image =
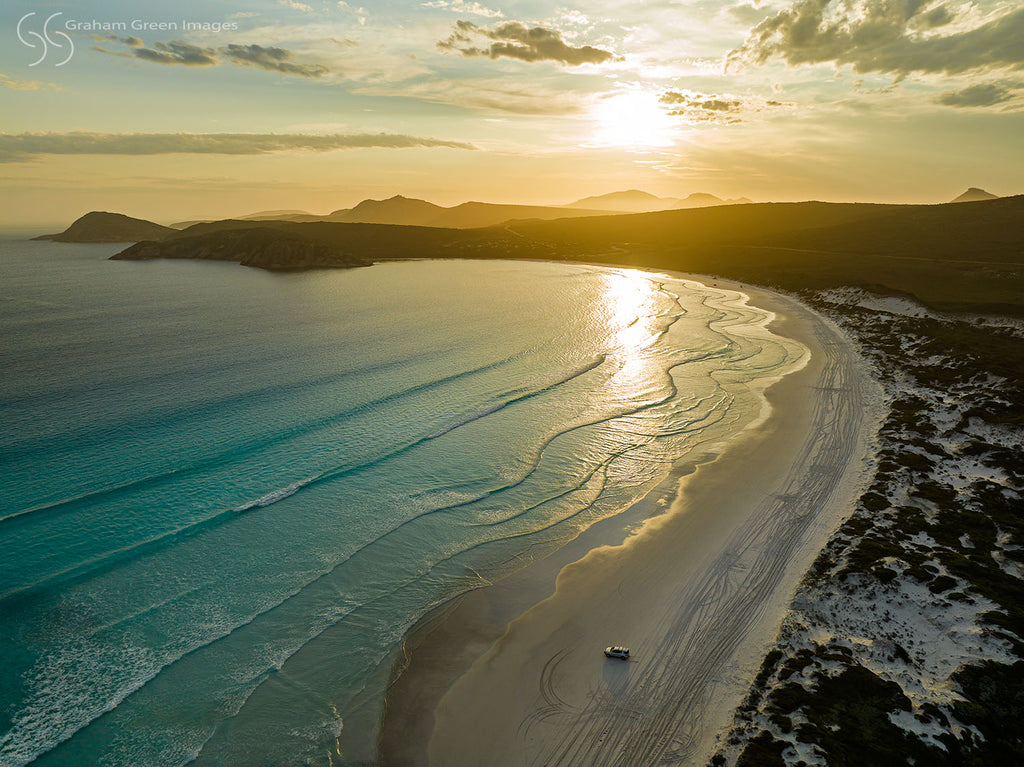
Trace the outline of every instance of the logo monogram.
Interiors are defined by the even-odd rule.
[[[33,67],[43,62],[49,53],[51,47],[59,49],[69,48],[67,56],[54,66],[62,66],[70,60],[74,53],[74,46],[72,40],[65,32],[57,30],[51,32],[48,28],[52,20],[64,13],[58,12],[50,15],[43,24],[42,33],[31,30],[22,33],[22,26],[30,17],[35,16],[37,12],[30,12],[21,17],[17,25],[17,36],[20,42],[30,48],[42,48],[42,53],[38,60],[28,65]],[[52,39],[51,35],[62,37],[67,42],[63,44]],[[37,39],[38,43],[27,40],[26,36]]]

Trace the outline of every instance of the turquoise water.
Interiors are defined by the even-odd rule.
[[[0,242],[0,658],[0,765],[238,765],[343,764],[371,760],[383,687],[404,631],[430,607],[550,553],[598,520],[621,512],[666,478],[674,460],[722,443],[763,414],[764,383],[797,364],[804,348],[762,330],[767,314],[735,302],[735,295],[653,274],[573,265],[505,262],[402,262],[355,270],[273,274],[215,262],[108,262],[119,246]]]

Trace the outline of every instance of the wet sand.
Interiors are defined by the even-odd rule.
[[[490,587],[478,590],[427,616],[408,637],[408,664],[389,692],[380,750],[385,765],[463,766],[704,764],[752,679],[799,580],[834,529],[851,510],[862,483],[862,460],[877,425],[877,408],[869,406],[874,390],[845,338],[819,316],[786,297],[720,280],[716,284],[748,293],[751,304],[777,313],[770,330],[801,341],[812,351],[809,363],[767,390],[773,412],[766,422],[748,431],[711,462],[680,467],[668,490],[663,487],[625,515],[595,525],[566,549]],[[627,644],[633,653],[629,662],[604,659],[601,649],[608,644]],[[656,514],[666,495],[675,496],[668,513]],[[623,529],[651,517],[621,543]]]

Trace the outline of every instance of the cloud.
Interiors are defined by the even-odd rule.
[[[768,109],[791,106],[777,100],[768,100],[755,96],[742,97],[730,94],[709,94],[685,90],[681,91],[670,90],[663,93],[659,98],[659,102],[670,106],[669,115],[683,118],[688,124],[733,124],[742,122],[751,115]]]
[[[681,93],[674,91],[668,91],[659,98],[659,102],[671,105],[678,105],[685,108],[701,109],[714,112],[739,112],[743,104],[742,100],[735,99],[728,99],[718,96],[711,96],[704,94]],[[670,114],[683,114],[680,112],[670,112]]]
[[[218,49],[200,47],[183,41],[157,42],[149,49],[139,38],[133,37],[120,38],[113,34],[100,39],[120,42],[127,47],[127,51],[113,51],[97,46],[93,49],[105,53],[125,57],[132,57],[164,65],[181,65],[195,67],[211,67],[226,63],[257,68],[289,75],[311,78],[317,78],[330,73],[327,68],[318,64],[303,64],[294,62],[292,52],[284,48],[255,45],[229,44]]]
[[[129,45],[132,49],[135,57],[160,64],[204,67],[218,65],[214,49],[206,49],[180,41],[172,41],[168,43],[156,42],[153,48],[147,48],[143,46]],[[129,38],[133,40],[138,38]]]
[[[771,13],[771,9],[761,6],[754,2],[744,2],[727,9],[728,14],[738,21],[744,24],[752,24],[762,20]]]
[[[799,0],[794,5],[759,23],[750,32],[744,45],[729,54],[728,62],[762,64],[775,58],[792,65],[823,63],[850,64],[856,72],[891,74],[901,78],[915,72],[957,74],[969,71],[1024,68],[1024,9],[1009,10],[971,25],[971,8],[960,18],[943,1],[936,5],[926,0]]]
[[[328,69],[322,65],[302,64],[296,64],[291,62],[292,55],[290,51],[275,47],[264,47],[257,45],[246,45],[230,44],[225,48],[221,48],[221,53],[233,63],[247,66],[251,66],[267,70],[305,77],[320,77],[328,73]]]
[[[970,86],[956,91],[948,91],[940,95],[936,101],[944,105],[961,108],[980,107],[990,107],[1011,100],[1015,95],[1012,90],[1000,84],[993,83]]]
[[[309,5],[301,2],[297,2],[297,0],[278,0],[278,4],[304,13],[310,13],[314,10]]]
[[[432,1],[421,3],[423,7],[449,10],[458,13],[465,13],[494,18],[498,18],[504,15],[501,10],[488,8],[477,2],[468,2],[465,0],[430,0]]]
[[[590,63],[595,64],[611,60],[615,57],[611,52],[590,46],[575,47],[566,43],[557,30],[540,27],[529,27],[519,22],[506,22],[489,29],[461,19],[454,26],[454,31],[447,40],[438,43],[438,47],[448,50],[456,50],[469,57],[487,57],[494,59],[505,57],[530,62],[550,60],[564,63],[573,66]],[[478,47],[473,44],[474,38],[482,38],[494,41],[488,47]]]
[[[399,134],[258,134],[236,133],[203,134],[187,133],[133,133],[121,134],[82,132],[64,133],[30,133],[14,134],[0,133],[0,162],[18,162],[44,155],[150,155],[180,153],[195,154],[256,155],[293,150],[324,152],[344,149],[371,148],[443,147],[470,150],[477,148],[468,143]]]
[[[50,88],[58,91],[60,87],[53,83],[31,80],[15,80],[4,74],[0,73],[0,87],[21,91],[35,91]]]

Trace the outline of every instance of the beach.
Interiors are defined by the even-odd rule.
[[[390,687],[380,744],[385,765],[580,765],[705,764],[751,682],[765,650],[773,639],[796,585],[835,528],[851,511],[864,483],[863,468],[880,415],[875,387],[861,367],[852,345],[833,325],[795,300],[770,292],[714,279],[715,286],[743,291],[751,304],[775,313],[771,331],[802,342],[811,352],[806,364],[767,389],[768,418],[707,455],[688,458],[665,484],[625,514],[594,526],[562,551],[488,587],[478,589],[425,617],[406,638],[406,654]],[[631,648],[629,662],[604,659],[602,648],[617,643]]]

